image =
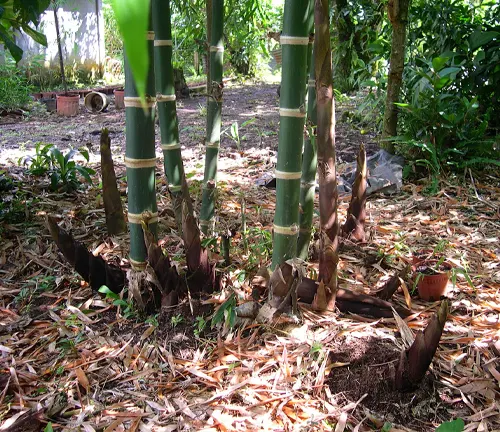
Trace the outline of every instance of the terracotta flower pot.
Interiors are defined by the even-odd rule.
[[[121,90],[117,89],[115,91],[114,89],[115,101],[115,105],[116,109],[123,109],[125,108],[124,101],[124,91],[122,88]]]
[[[440,264],[439,269],[434,269],[439,261],[437,260],[427,260],[419,263],[416,269],[416,276],[418,283],[417,287],[418,289],[419,297],[427,301],[438,301],[441,297],[446,295],[450,272],[452,268],[451,264],[445,261]]]
[[[77,95],[71,94],[65,95],[56,95],[57,103],[57,113],[64,116],[77,116],[79,109],[79,102],[80,98],[78,94]]]

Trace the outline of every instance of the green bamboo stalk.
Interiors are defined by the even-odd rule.
[[[303,138],[303,132],[305,120],[305,85],[307,73],[307,53],[309,41],[308,10],[304,11],[304,0],[285,0],[283,32],[280,40],[282,48],[282,71],[280,105],[280,124],[277,165],[275,174],[276,180],[276,210],[273,229],[274,233],[273,256],[272,265],[273,269],[284,261],[296,256],[297,248],[297,237],[299,230],[299,203]],[[306,9],[311,8],[311,3],[307,2]]]
[[[152,233],[156,236],[157,221],[158,217],[156,200],[155,181],[155,167],[156,163],[154,117],[155,94],[153,48],[154,35],[150,19],[149,31],[145,36],[148,40],[149,67],[146,86],[146,108],[142,107],[126,55],[125,56],[125,91],[126,131],[126,147],[125,164],[127,168],[128,194],[128,219],[130,231],[130,261],[134,269],[144,269],[147,254],[141,222],[147,223]]]
[[[215,203],[217,172],[217,166],[220,142],[221,118],[223,90],[223,83],[222,79],[223,69],[223,20],[224,4],[223,0],[212,0],[211,28],[209,32],[210,36],[209,61],[211,85],[208,94],[207,124],[206,135],[206,153],[202,203],[200,215],[200,224],[202,231],[206,234],[212,230],[214,225]]]
[[[308,129],[304,145],[304,150],[302,164],[302,171],[300,197],[300,213],[299,224],[300,230],[297,245],[297,256],[303,260],[307,260],[310,240],[314,208],[315,186],[315,180],[317,168],[316,124],[316,100],[314,58],[313,47],[314,40],[313,36],[314,26],[314,8],[311,6],[311,12],[310,39],[308,49],[309,79],[308,83],[307,112],[306,124]]]
[[[182,203],[184,198],[188,204],[188,208],[192,213],[191,202],[186,182],[179,138],[178,119],[176,109],[176,100],[172,59],[173,48],[171,24],[170,0],[154,0],[152,4],[153,26],[155,33],[154,48],[156,89],[161,135],[161,146],[164,158],[164,168],[168,182],[178,229],[182,231]]]

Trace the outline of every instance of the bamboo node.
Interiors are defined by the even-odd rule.
[[[315,79],[312,79],[308,80],[308,87],[313,87],[314,89],[316,85],[316,81]]]
[[[156,157],[147,159],[137,159],[126,157],[124,158],[125,166],[128,168],[136,169],[141,168],[152,168],[156,166]]]
[[[303,37],[293,36],[289,36],[281,35],[280,40],[280,44],[283,45],[306,45],[306,47],[309,43],[309,36]]]
[[[283,171],[275,170],[275,177],[276,179],[289,180],[293,180],[300,179],[302,175],[302,172],[287,172]]]
[[[298,108],[280,108],[279,112],[280,116],[285,117],[305,118],[306,114],[303,109],[302,107]]]
[[[205,227],[214,227],[215,223],[215,218],[213,217],[208,220],[200,219],[199,222],[200,226]]]
[[[175,101],[176,99],[176,94],[170,95],[157,94],[156,97],[157,102],[168,102]]]
[[[124,103],[125,107],[141,108],[143,107],[141,99],[139,97],[135,97],[127,96],[128,97],[124,97]],[[156,103],[155,99],[148,96],[146,97],[145,106],[148,108],[152,108],[155,104]]]
[[[127,218],[128,216],[128,222],[133,224],[137,224],[141,225],[143,221],[144,222],[148,224],[157,223],[158,221],[158,212],[153,212],[145,211],[142,213],[138,214],[132,213],[128,213]]]
[[[133,270],[137,271],[141,271],[145,270],[147,264],[145,263],[147,262],[133,260],[133,259],[129,257],[129,261]]]
[[[210,46],[210,52],[224,52],[224,47],[222,46]]]
[[[220,141],[212,142],[206,141],[205,144],[206,147],[209,148],[214,148],[218,149],[220,146]]]
[[[161,144],[161,148],[163,151],[176,150],[181,148],[181,147],[180,143],[170,143],[166,144]]]
[[[158,47],[165,46],[173,46],[173,41],[171,40],[163,40],[157,39],[159,40],[154,40],[154,44],[155,48],[157,45]]]
[[[216,189],[216,185],[217,183],[215,179],[211,180],[207,180],[207,181],[203,183],[202,188],[205,190],[212,190]]]
[[[297,224],[293,224],[289,226],[281,226],[274,224],[273,225],[273,230],[275,234],[279,234],[289,236],[296,236],[299,231],[299,227]]]

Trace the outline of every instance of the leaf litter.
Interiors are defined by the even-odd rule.
[[[0,266],[0,429],[41,430],[49,420],[55,430],[152,431],[313,430],[379,430],[388,421],[393,430],[433,430],[440,423],[458,417],[464,419],[467,432],[500,429],[499,382],[500,335],[499,182],[494,175],[473,178],[475,182],[443,181],[441,191],[434,197],[423,196],[424,184],[407,184],[397,196],[374,195],[368,199],[367,240],[363,245],[343,244],[340,266],[340,287],[373,295],[396,271],[401,271],[411,260],[412,252],[441,245],[447,260],[459,267],[467,267],[473,288],[460,273],[450,290],[451,312],[430,371],[418,391],[402,394],[393,391],[387,378],[411,335],[423,329],[440,303],[426,303],[413,294],[412,275],[407,276],[392,301],[415,312],[403,322],[394,318],[375,319],[354,315],[326,313],[319,315],[303,304],[300,324],[283,321],[271,326],[248,323],[232,329],[211,326],[212,309],[223,303],[229,292],[236,292],[239,304],[251,296],[251,278],[269,258],[259,239],[248,238],[240,233],[242,202],[247,226],[258,233],[272,228],[275,192],[255,186],[254,181],[271,169],[275,156],[276,136],[255,137],[248,131],[249,140],[259,140],[262,146],[237,152],[230,148],[222,151],[218,213],[221,229],[233,231],[231,265],[223,269],[219,249],[211,250],[225,274],[225,290],[203,303],[180,305],[145,320],[93,292],[72,270],[57,251],[43,222],[47,213],[58,216],[64,229],[106,260],[127,269],[127,235],[107,237],[99,189],[95,187],[75,195],[57,195],[40,188],[40,182],[15,165],[4,167],[17,182],[15,193],[23,192],[30,223],[3,222]],[[179,113],[199,130],[195,139],[182,134],[188,148],[186,164],[196,209],[200,198],[198,181],[201,177],[203,123],[190,108],[200,100],[193,97]],[[159,163],[158,174],[161,243],[173,260],[183,265],[183,251]],[[263,98],[267,105],[276,103],[271,86],[231,87],[227,91],[229,123],[238,116],[236,101]],[[360,140],[367,140],[347,125],[339,125],[341,150],[347,154]],[[277,113],[264,113],[254,122],[262,128],[278,120]],[[119,190],[125,192],[123,161],[115,155]],[[309,272],[317,271],[317,242],[315,238]],[[345,218],[348,198],[340,200],[340,218]],[[123,127],[123,117],[111,112],[117,127]],[[15,126],[26,134],[29,123]],[[75,120],[62,120],[68,126]],[[248,108],[259,104],[248,101]]]

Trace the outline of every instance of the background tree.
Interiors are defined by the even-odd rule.
[[[53,1],[53,10],[57,44],[58,48],[59,62],[62,84],[66,95],[68,93],[68,89],[65,75],[64,64],[64,59],[63,55],[61,39],[61,35],[58,17],[57,11],[58,7],[58,3]]]
[[[348,92],[358,89],[363,80],[367,79],[375,73],[378,67],[378,62],[372,62],[373,54],[371,43],[379,36],[384,16],[384,2],[375,0],[363,0],[359,1],[343,0],[335,0],[331,3],[333,18],[335,24],[332,29],[333,35],[332,41],[333,61],[334,66],[333,70],[335,86],[340,92]]]
[[[401,89],[405,57],[406,39],[406,34],[408,19],[408,11],[410,0],[389,0],[387,7],[387,14],[392,26],[392,38],[390,64],[387,88],[387,92],[384,115],[383,132],[383,138],[394,137],[397,135],[397,123],[398,109],[395,104],[400,101],[400,93]],[[393,154],[394,151],[394,145],[392,141],[385,141],[381,145]]]

